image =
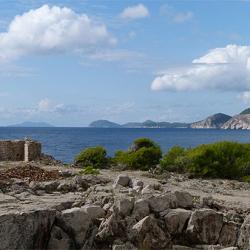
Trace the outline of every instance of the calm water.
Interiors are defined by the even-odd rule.
[[[20,139],[27,136],[42,142],[43,146],[43,152],[52,155],[56,158],[65,162],[71,162],[76,154],[81,150],[87,147],[101,145],[107,149],[109,155],[113,155],[116,150],[120,149],[124,150],[128,148],[134,139],[141,137],[147,137],[157,142],[161,147],[164,152],[171,147],[175,145],[180,145],[186,147],[190,147],[205,143],[209,143],[217,141],[226,140],[244,142],[250,142],[250,131],[240,130],[217,130],[213,129],[209,130],[183,129],[122,129],[116,128],[112,129],[90,128],[0,128],[0,139]]]

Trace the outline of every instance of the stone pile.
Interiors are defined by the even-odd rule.
[[[64,205],[55,207],[48,205],[44,207],[35,207],[31,209],[23,205],[23,211],[15,211],[0,209],[0,250],[19,249],[38,249],[69,250],[73,249],[90,250],[106,249],[119,250],[164,250],[186,250],[197,249],[217,250],[222,249],[227,250],[239,249],[250,250],[250,215],[248,210],[241,213],[220,209],[211,209],[209,199],[201,200],[184,191],[178,191],[164,190],[159,183],[147,184],[139,179],[132,179],[126,175],[119,175],[113,183],[103,177],[71,175],[70,177],[47,182],[32,182],[26,187],[25,192],[29,192],[31,197],[46,197],[50,195],[64,195],[69,194],[73,197],[80,194],[81,198],[65,205],[67,200],[63,200]],[[16,197],[12,189],[11,193],[12,197]]]
[[[52,170],[48,171],[43,169],[36,166],[28,165],[26,165],[26,166],[10,168],[5,170],[0,171],[0,180],[9,180],[13,178],[19,179],[23,179],[21,180],[28,178],[28,181],[45,181],[58,179],[61,177],[59,171],[57,170]]]

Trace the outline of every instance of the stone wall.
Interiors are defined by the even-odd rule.
[[[1,140],[0,143],[0,161],[28,161],[37,160],[41,155],[41,144],[38,142],[30,140]]]
[[[26,140],[24,146],[24,161],[26,161],[26,162],[39,159],[41,155],[41,143],[34,141],[30,140]]]

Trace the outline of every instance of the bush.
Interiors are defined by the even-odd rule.
[[[242,177],[247,169],[244,168],[249,165],[250,144],[242,144],[234,142],[219,142],[214,144],[202,145],[188,151],[187,156],[189,159],[189,163],[187,166],[188,171],[192,173],[196,176],[206,177],[221,178],[227,178],[232,179]]]
[[[149,170],[151,167],[155,167],[158,164],[162,154],[160,147],[152,141],[146,138],[142,138],[134,141],[133,145],[129,151],[117,151],[115,154],[114,161],[115,163],[124,165],[126,168],[131,169]]]
[[[92,166],[88,166],[84,168],[84,169],[79,172],[80,174],[89,175],[96,175],[100,174],[100,171],[99,170],[92,167]]]
[[[90,166],[96,168],[102,168],[107,166],[108,162],[107,154],[105,149],[103,147],[99,146],[95,147],[88,148],[84,150],[77,155],[75,159],[75,163],[84,167],[86,167]]]
[[[135,140],[132,145],[130,149],[130,150],[134,152],[140,149],[141,148],[148,148],[152,147],[155,148],[159,148],[159,147],[156,143],[151,140],[147,138],[139,138]]]
[[[250,144],[242,144],[234,142],[219,142],[214,144],[201,145],[191,149],[184,149],[180,147],[173,147],[163,158],[161,162],[161,168],[171,171],[180,172],[182,171],[192,173],[194,176],[203,177],[220,178],[237,179],[250,175]]]
[[[185,154],[186,156],[186,150],[183,148],[179,146],[174,146],[166,153],[160,163],[161,167],[165,170],[172,172],[176,172],[180,173],[184,172],[186,163],[185,161],[186,159]]]

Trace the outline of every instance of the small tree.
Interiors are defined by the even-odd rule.
[[[115,155],[114,160],[115,163],[124,165],[126,168],[133,169],[147,170],[151,168],[156,166],[158,164],[162,154],[160,147],[154,142],[149,139],[145,138],[142,138],[135,140],[133,144],[128,151],[117,151]]]
[[[139,138],[135,140],[130,148],[130,150],[134,152],[140,149],[141,148],[145,147],[146,148],[154,147],[154,148],[158,147],[159,149],[159,146],[154,142],[148,138]]]
[[[94,147],[88,148],[79,153],[75,158],[75,163],[84,167],[86,167],[91,166],[95,168],[104,168],[108,163],[107,153],[105,149],[106,148],[104,148],[100,146],[96,146],[98,147]]]

